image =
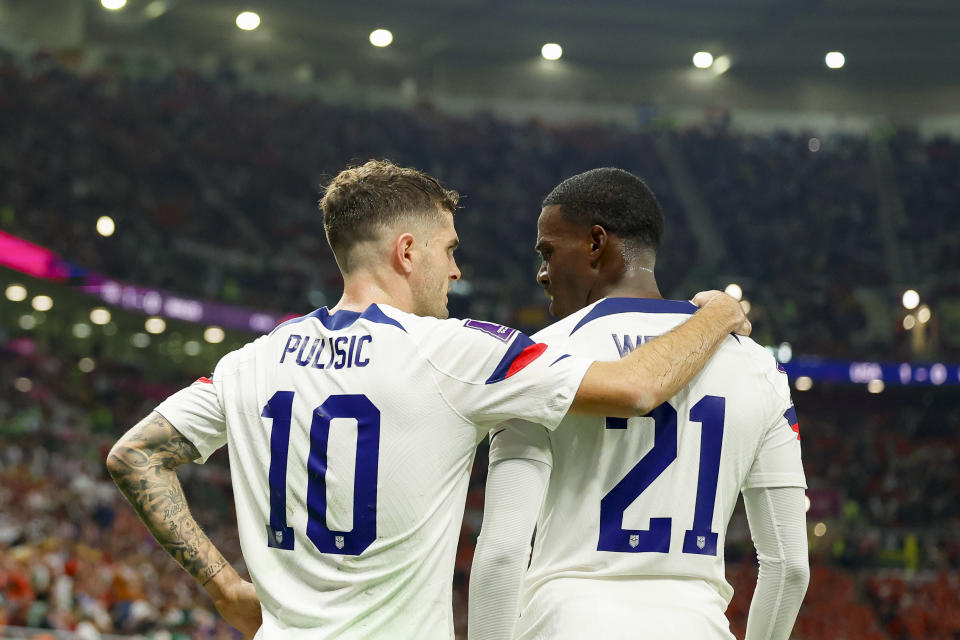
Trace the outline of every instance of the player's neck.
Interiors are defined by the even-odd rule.
[[[393,286],[372,274],[360,273],[344,277],[344,289],[341,297],[337,304],[330,309],[331,314],[341,310],[363,311],[373,304],[385,304],[406,312],[412,312],[413,303],[412,296],[407,288],[400,286]]]
[[[591,291],[591,303],[602,298],[613,297],[652,298],[662,299],[654,274],[648,271],[649,267],[633,267],[625,270],[619,279],[614,281],[601,283]]]

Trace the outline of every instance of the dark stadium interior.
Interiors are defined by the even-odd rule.
[[[291,0],[263,3],[260,30],[241,33],[233,24],[237,3],[133,0],[121,11],[108,11],[96,0],[50,0],[47,11],[19,0],[0,0],[0,231],[54,251],[70,263],[117,281],[207,301],[296,316],[336,302],[342,282],[324,238],[317,205],[320,185],[348,164],[382,157],[429,172],[463,195],[456,219],[463,280],[450,292],[451,315],[491,319],[534,332],[551,321],[534,275],[538,262],[533,247],[540,201],[561,179],[596,166],[621,166],[648,181],[664,208],[667,228],[656,271],[664,297],[689,298],[695,291],[738,283],[750,305],[755,339],[785,362],[803,358],[858,364],[909,363],[927,373],[930,363],[960,364],[960,69],[955,54],[960,5],[945,0],[914,3],[766,0],[663,2],[430,1],[325,3]],[[107,476],[102,460],[117,437],[173,391],[210,371],[220,357],[256,335],[227,327],[225,340],[205,340],[203,325],[168,316],[165,330],[144,332],[144,315],[111,304],[104,323],[87,319],[98,302],[72,280],[56,281],[0,266],[0,543],[0,637],[77,637],[236,638],[192,580],[159,548]],[[811,583],[792,637],[895,640],[960,638],[960,436],[960,378],[934,383],[901,371],[901,380],[794,381],[808,483]],[[220,452],[206,465],[183,470],[184,485],[198,520],[232,562],[241,568],[226,453]],[[734,634],[743,637],[757,563],[742,507],[728,533],[727,571],[736,592],[728,613]],[[465,638],[467,576],[482,518],[486,444],[477,453],[458,555],[454,597],[456,631]],[[689,61],[701,48],[730,56],[731,70],[701,77]],[[394,30],[396,45],[372,49],[366,33],[386,24]],[[838,73],[824,68],[823,53],[842,47],[849,64]],[[545,67],[540,44],[562,41],[565,57]],[[103,215],[116,224],[115,234],[97,233]],[[919,303],[904,307],[906,289],[919,291]]]

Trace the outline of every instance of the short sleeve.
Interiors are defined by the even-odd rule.
[[[212,453],[225,444],[227,439],[225,416],[218,397],[216,386],[210,378],[200,378],[191,385],[175,393],[161,403],[155,410],[161,415],[195,446],[200,455],[198,463],[203,464]]]
[[[489,460],[490,464],[500,460],[511,459],[526,459],[541,462],[551,467],[553,464],[552,449],[547,429],[541,425],[521,420],[512,420],[495,427],[490,433],[490,443]]]
[[[796,410],[791,400],[786,375],[782,373],[776,380],[772,380],[775,388],[772,396],[776,401],[772,422],[764,433],[756,456],[745,481],[744,488],[797,487],[807,488],[801,457],[800,434]]]
[[[424,343],[426,356],[436,373],[436,379],[442,395],[452,408],[470,421],[482,427],[490,427],[513,418],[521,418],[554,429],[565,415],[592,360],[569,355],[545,344],[535,342],[523,333],[509,327],[475,320],[448,320],[438,324],[435,331]]]

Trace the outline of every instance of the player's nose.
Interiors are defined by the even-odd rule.
[[[547,272],[547,268],[545,263],[542,263],[540,267],[537,272],[536,279],[539,284],[545,288],[549,285],[549,278]]]

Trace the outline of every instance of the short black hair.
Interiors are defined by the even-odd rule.
[[[560,205],[565,218],[573,222],[588,225],[599,225],[637,247],[657,250],[662,239],[664,224],[662,210],[652,191],[641,179],[627,171],[618,168],[604,167],[590,170],[571,177],[559,183],[543,201],[542,206]]]

